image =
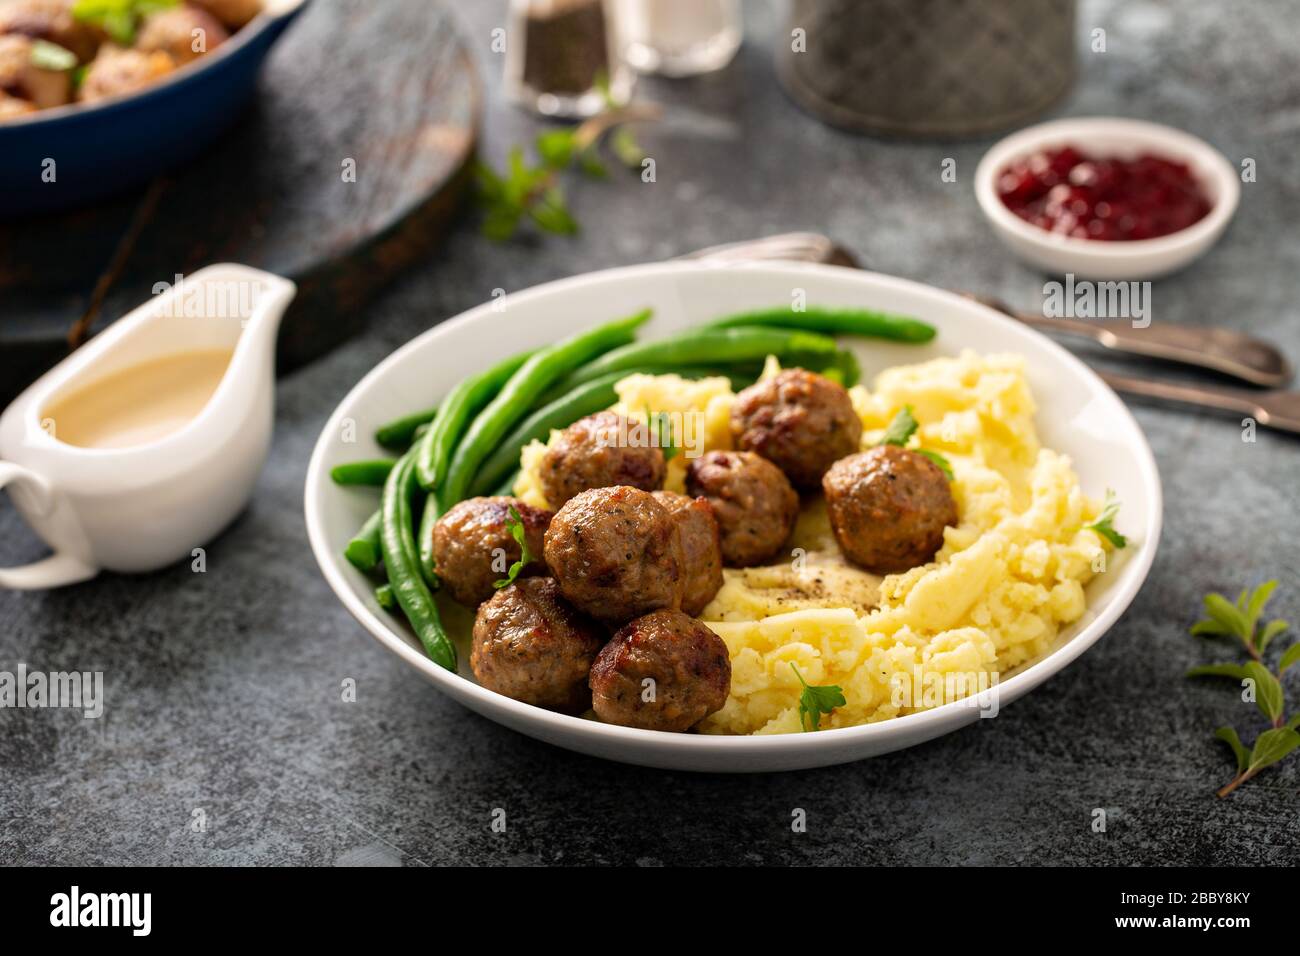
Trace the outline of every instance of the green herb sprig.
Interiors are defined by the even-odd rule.
[[[878,444],[905,447],[919,427],[911,406],[907,404],[896,414],[887,427],[884,435]],[[950,464],[944,456],[937,452],[923,449],[916,449],[919,453],[933,462],[944,474],[950,482],[955,478]]]
[[[1127,538],[1115,529],[1113,523],[1118,514],[1120,503],[1115,496],[1113,491],[1108,488],[1102,510],[1093,522],[1083,525],[1085,529],[1093,530],[1112,544],[1116,549],[1124,549],[1127,545]]]
[[[658,119],[661,109],[653,104],[620,105],[613,102],[605,88],[607,109],[578,126],[548,130],[537,136],[533,145],[538,159],[535,163],[528,160],[522,146],[515,146],[509,153],[505,170],[499,172],[481,160],[474,165],[478,201],[484,212],[481,232],[490,239],[504,241],[514,236],[525,222],[530,222],[544,232],[559,235],[574,235],[579,227],[568,206],[562,183],[563,174],[573,168],[590,178],[607,178],[608,171],[597,153],[601,137],[610,131],[609,147],[621,161],[628,164],[634,151],[638,154],[635,163],[639,167],[643,153],[626,128],[628,122]]]
[[[1289,627],[1285,620],[1273,619],[1261,625],[1261,618],[1278,582],[1271,579],[1250,592],[1243,589],[1235,604],[1219,593],[1210,593],[1203,600],[1206,616],[1189,630],[1194,636],[1235,637],[1251,660],[1243,665],[1224,663],[1194,667],[1187,672],[1188,677],[1225,677],[1238,681],[1251,680],[1254,685],[1256,706],[1270,723],[1270,728],[1258,734],[1251,748],[1247,750],[1235,728],[1228,726],[1217,728],[1213,737],[1228,744],[1236,759],[1236,776],[1216,792],[1220,798],[1225,797],[1260,771],[1280,761],[1300,745],[1300,713],[1285,717],[1285,698],[1281,676],[1300,659],[1300,642],[1294,643],[1281,655],[1276,672],[1269,669],[1263,658],[1271,642]]]
[[[837,685],[808,685],[795,664],[791,662],[791,667],[803,688],[800,699],[799,710],[801,727],[806,732],[818,730],[822,714],[829,716],[838,707],[844,706],[847,702],[841,687]]]
[[[147,15],[176,5],[180,0],[76,0],[72,7],[72,14],[77,20],[99,26],[119,45],[128,46],[133,45],[140,20]]]
[[[512,504],[509,508],[509,515],[506,521],[506,527],[520,548],[520,558],[511,565],[507,572],[507,576],[494,582],[494,588],[501,589],[514,583],[518,576],[527,565],[535,560],[536,556],[531,553],[527,542],[524,523],[516,507]]]
[[[662,450],[665,462],[670,461],[679,453],[680,449],[676,443],[676,439],[672,425],[671,416],[665,412],[653,413],[647,405],[645,413],[653,447],[657,447]]]

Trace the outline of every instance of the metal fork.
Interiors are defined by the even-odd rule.
[[[1271,344],[1248,335],[1224,328],[1180,326],[1154,323],[1137,330],[1124,321],[1087,321],[1049,318],[1020,312],[994,298],[964,292],[966,296],[1032,326],[1061,333],[1086,336],[1113,351],[1158,358],[1221,372],[1255,385],[1281,385],[1290,380],[1293,370],[1284,356]],[[1300,433],[1300,392],[1281,390],[1255,391],[1229,387],[1157,381],[1097,371],[1111,387],[1122,393],[1249,415],[1265,426]],[[785,260],[824,263],[860,267],[855,257],[824,235],[813,233],[789,233],[698,250],[680,258],[724,262]]]

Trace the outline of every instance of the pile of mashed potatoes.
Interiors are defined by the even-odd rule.
[[[806,497],[788,556],[772,566],[725,570],[725,585],[700,617],[727,642],[733,667],[730,695],[724,707],[700,725],[703,732],[733,734],[799,732],[801,685],[792,664],[808,684],[840,685],[847,703],[821,719],[821,727],[841,727],[882,720],[945,703],[993,687],[1003,674],[1047,652],[1062,627],[1078,619],[1085,610],[1084,585],[1105,566],[1107,545],[1097,533],[1082,526],[1096,519],[1099,504],[1084,495],[1068,458],[1040,446],[1034,423],[1035,407],[1019,356],[968,353],[886,370],[871,391],[856,385],[849,393],[864,426],[863,449],[878,443],[894,414],[909,404],[920,426],[910,445],[941,453],[951,464],[959,524],[945,530],[945,542],[932,563],[882,579],[846,563],[835,544],[821,496]],[[691,448],[670,460],[666,487],[681,492],[688,455],[730,446],[729,412],[734,396],[725,377],[691,381],[675,376],[632,375],[619,383],[616,411],[644,421],[647,411],[689,414]],[[545,506],[536,469],[546,447],[536,441],[523,452],[515,493],[528,503]]]

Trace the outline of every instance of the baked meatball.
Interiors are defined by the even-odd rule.
[[[688,615],[697,616],[717,593],[723,583],[720,531],[711,505],[705,498],[693,498],[673,492],[660,490],[651,494],[666,509],[678,527],[681,538],[684,561],[682,611]]]
[[[75,0],[10,0],[0,3],[0,34],[20,35],[33,40],[41,39],[56,44],[72,52],[82,62],[91,60],[100,42],[96,29],[91,25],[74,17],[72,11]]]
[[[82,101],[90,102],[113,96],[134,92],[147,87],[174,69],[174,64],[169,55],[161,51],[148,52],[105,44],[89,66],[78,93]]]
[[[820,375],[796,368],[784,371],[770,379],[756,383],[740,392],[732,406],[730,424],[735,446],[739,449],[755,452],[778,466],[797,488],[817,489],[825,472],[835,461],[858,450],[862,428],[846,388]]]
[[[592,705],[587,675],[607,635],[603,630],[563,601],[554,578],[524,578],[501,590],[479,607],[473,629],[470,665],[480,685],[525,703],[573,714],[582,713]]]
[[[557,509],[579,493],[588,489],[622,485],[649,491],[662,487],[666,470],[663,452],[649,443],[649,432],[644,426],[611,412],[606,411],[582,419],[565,429],[554,446],[548,448],[540,464],[540,478],[543,492],[550,506]],[[645,441],[636,441],[637,436],[644,436]]]
[[[722,559],[727,566],[744,567],[763,563],[776,555],[793,530],[799,509],[798,496],[783,472],[772,463],[752,452],[710,451],[691,462],[687,472],[686,485],[689,495],[706,497],[713,509],[720,529]]]
[[[833,532],[846,558],[877,574],[897,573],[930,562],[943,543],[944,527],[957,524],[957,508],[945,475],[935,463],[922,454],[893,445],[883,445],[838,461],[824,476],[823,485]]]
[[[222,23],[209,12],[194,6],[180,5],[156,11],[145,18],[136,38],[135,48],[146,52],[161,51],[169,55],[177,65],[183,65],[214,50],[229,38],[229,33]]]
[[[33,40],[17,35],[0,35],[0,93],[29,102],[36,109],[46,109],[66,104],[71,100],[71,77],[69,71],[45,69],[32,63]]]
[[[442,584],[456,601],[474,608],[494,594],[494,582],[504,577],[509,567],[521,557],[521,549],[508,526],[511,506],[517,509],[524,528],[525,540],[534,559],[521,570],[524,575],[546,573],[542,557],[545,532],[553,516],[551,511],[530,506],[510,497],[478,497],[459,502],[437,521],[433,530],[433,552],[436,570]]]
[[[731,671],[728,649],[720,637],[699,621],[677,610],[659,610],[638,618],[621,628],[599,653],[589,673],[593,708],[603,722],[645,729],[675,732],[685,731],[723,706],[729,694]]]
[[[196,6],[208,11],[230,29],[238,29],[255,17],[261,11],[263,4],[262,0],[189,0]]]
[[[680,609],[682,603],[685,561],[678,526],[669,513],[651,494],[626,485],[587,490],[570,499],[555,515],[545,535],[544,557],[565,598],[580,610],[604,622],[620,624],[656,608]]]

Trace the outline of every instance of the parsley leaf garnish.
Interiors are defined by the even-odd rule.
[[[879,444],[884,445],[894,445],[904,447],[920,425],[914,416],[911,406],[907,404],[894,417],[888,426],[884,435]]]
[[[1127,538],[1113,527],[1113,522],[1117,515],[1121,504],[1115,497],[1113,491],[1108,489],[1102,510],[1094,521],[1082,527],[1092,530],[1106,539],[1117,549],[1124,549],[1127,544]]]
[[[835,708],[846,705],[846,699],[840,686],[836,685],[808,685],[795,665],[792,661],[790,665],[803,687],[800,699],[799,710],[801,727],[806,732],[818,730],[822,714],[830,715]]]
[[[954,480],[954,475],[950,464],[945,457],[937,452],[924,449],[917,449],[918,453],[932,461],[944,474],[946,478],[950,481]]]
[[[509,515],[506,521],[506,527],[520,548],[521,555],[519,559],[512,564],[508,570],[507,576],[494,582],[494,588],[499,589],[506,587],[512,584],[525,567],[535,559],[528,546],[526,538],[524,523],[516,507],[512,505],[509,508]]]
[[[1252,748],[1246,749],[1234,727],[1218,727],[1213,736],[1228,745],[1235,756],[1237,772],[1233,779],[1217,792],[1220,797],[1226,796],[1261,770],[1278,762],[1300,745],[1300,714],[1295,714],[1288,720],[1285,715],[1285,697],[1280,678],[1300,657],[1300,643],[1295,643],[1283,653],[1275,673],[1266,666],[1263,656],[1271,640],[1288,629],[1286,620],[1274,619],[1261,626],[1263,612],[1278,582],[1272,579],[1252,591],[1242,590],[1235,603],[1218,593],[1209,593],[1202,601],[1207,616],[1191,627],[1192,635],[1236,637],[1251,659],[1244,665],[1225,663],[1194,667],[1187,672],[1188,677],[1226,677],[1238,682],[1250,681],[1253,685],[1256,706],[1272,726],[1257,736]]]
[[[134,43],[138,21],[147,14],[175,6],[180,0],[76,0],[71,11],[76,20],[100,26],[118,45],[129,46]]]
[[[911,405],[906,405],[896,414],[889,424],[884,435],[878,444],[905,447],[919,427],[919,423],[915,417]],[[930,460],[941,470],[950,482],[955,478],[950,464],[944,456],[937,452],[924,449],[916,449],[917,452]]]
[[[645,412],[653,446],[662,449],[665,461],[670,461],[680,452],[676,442],[670,415],[665,412],[653,413],[647,405]]]

